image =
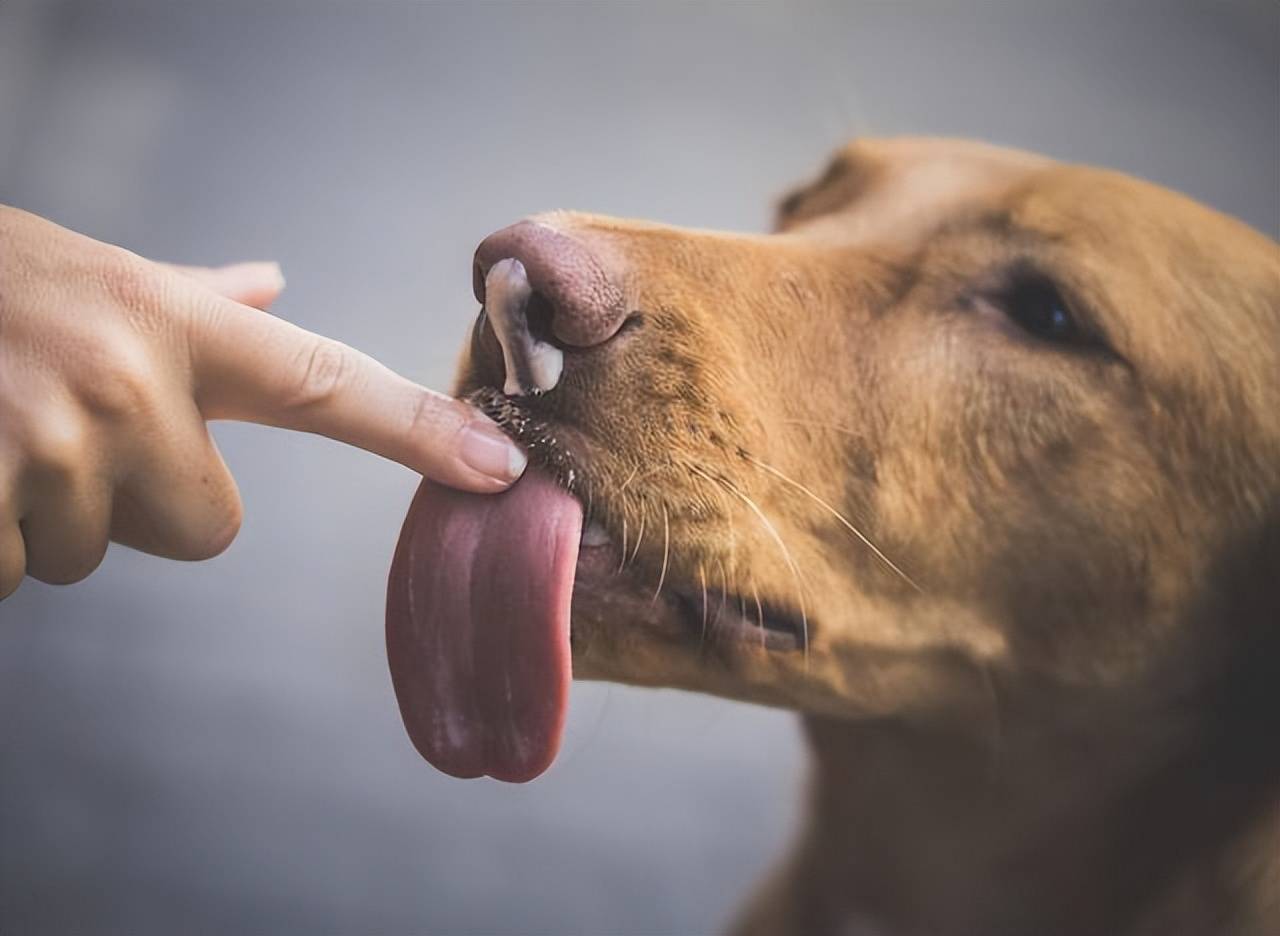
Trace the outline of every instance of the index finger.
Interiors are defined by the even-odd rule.
[[[484,415],[464,403],[411,382],[365,354],[346,345],[229,300],[218,300],[208,311],[192,317],[190,343],[197,405],[207,419],[234,419],[319,434],[385,456],[442,483],[480,493],[503,490],[522,473],[527,459],[521,449]]]

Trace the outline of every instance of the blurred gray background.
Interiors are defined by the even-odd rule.
[[[363,349],[416,380],[443,388],[471,316],[469,254],[483,235],[529,212],[564,206],[699,226],[761,230],[773,199],[848,135],[911,132],[973,136],[1120,168],[1188,192],[1275,235],[1280,232],[1280,4],[866,3],[833,7],[763,4],[700,6],[209,0],[0,0],[0,199],[153,257],[196,263],[278,258],[291,282],[277,313]],[[385,570],[416,478],[402,468],[316,438],[224,424],[215,433],[241,485],[247,514],[239,541],[217,561],[176,565],[115,548],[90,581],[60,590],[29,581],[0,607],[0,933],[695,933],[713,932],[789,838],[804,781],[803,749],[791,715],[680,694],[577,685],[565,753],[549,775],[524,788],[447,779],[422,763],[404,738],[386,670],[381,630]]]

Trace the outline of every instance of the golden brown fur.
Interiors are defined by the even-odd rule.
[[[852,143],[819,180],[783,201],[775,235],[746,237],[559,212],[541,220],[625,258],[634,319],[604,347],[570,352],[560,387],[524,408],[576,468],[574,489],[618,542],[624,572],[578,576],[572,640],[576,675],[707,692],[801,710],[814,751],[811,815],[788,863],[763,887],[737,925],[741,934],[1259,933],[1280,931],[1280,760],[1274,732],[1280,704],[1280,249],[1268,238],[1185,198],[1128,177],[977,144],[913,139]],[[1000,298],[1012,277],[1054,282],[1090,339],[1063,346],[1024,332],[1006,316]],[[480,331],[462,370],[461,391],[495,384],[496,343]],[[741,626],[774,615],[789,624],[793,643]]]

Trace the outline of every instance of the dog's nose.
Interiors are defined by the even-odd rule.
[[[557,385],[563,364],[563,346],[586,348],[604,343],[620,329],[627,313],[621,279],[600,248],[539,221],[525,220],[492,234],[481,243],[475,253],[473,287],[502,346],[506,375],[504,392],[513,395],[544,392]]]

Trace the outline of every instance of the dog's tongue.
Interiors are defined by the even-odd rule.
[[[411,506],[402,529],[389,577],[386,634],[391,676],[405,724],[414,745],[437,769],[458,777],[488,776],[521,783],[542,774],[556,756],[564,723],[571,675],[569,614],[582,522],[580,504],[548,478],[531,470],[506,493],[495,495],[464,494],[424,480]]]

